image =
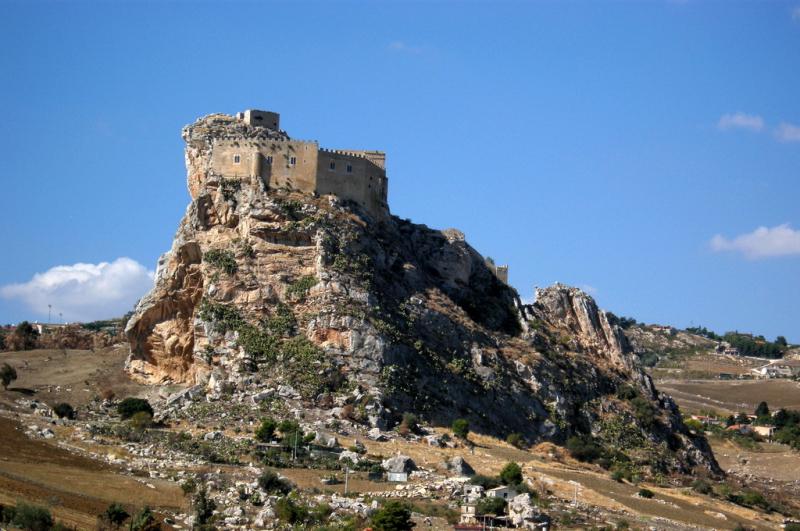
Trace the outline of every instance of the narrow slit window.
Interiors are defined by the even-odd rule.
[[[241,163],[241,158],[240,154],[236,153],[238,154],[234,154],[233,159],[233,163],[238,165],[239,164]]]
[[[352,164],[347,164],[346,169],[347,173],[352,173]]]
[[[296,157],[290,157],[289,161],[289,165],[292,166],[296,165]]]
[[[335,161],[330,161],[329,165],[329,169],[331,170],[335,170],[336,166],[336,165]]]

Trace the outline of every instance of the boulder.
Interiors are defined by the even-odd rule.
[[[314,443],[320,446],[323,446],[327,448],[334,448],[338,446],[338,441],[336,437],[321,431],[317,431],[315,434]]]
[[[400,473],[409,473],[417,469],[417,468],[413,460],[408,456],[399,454],[391,458],[387,459],[382,462],[382,466],[387,472]]]
[[[458,476],[471,476],[475,475],[475,471],[472,466],[468,464],[464,458],[460,456],[456,456],[451,459],[445,462],[445,468],[449,471]]]
[[[382,433],[380,429],[376,427],[369,430],[367,436],[370,439],[376,441],[383,441],[387,440],[386,436]]]
[[[221,440],[224,436],[224,434],[220,431],[212,431],[207,433],[202,437],[206,441],[217,441]]]

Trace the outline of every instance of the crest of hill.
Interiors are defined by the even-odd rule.
[[[388,205],[347,195],[349,188],[327,193],[319,183],[326,170],[321,153],[289,142],[280,130],[248,125],[240,118],[211,115],[184,129],[190,203],[169,252],[160,258],[153,290],[140,301],[125,330],[132,346],[127,368],[137,378],[152,383],[181,382],[212,400],[240,401],[278,395],[292,407],[302,409],[307,418],[335,419],[358,426],[389,428],[409,411],[434,424],[448,425],[456,418],[469,418],[474,430],[502,436],[517,432],[530,442],[550,441],[562,444],[572,437],[603,446],[605,459],[623,459],[658,473],[701,469],[720,471],[703,437],[689,432],[671,398],[658,392],[640,367],[621,328],[586,293],[560,284],[537,291],[536,303],[525,306],[457,229],[438,231],[389,215]],[[297,174],[274,154],[281,167],[263,170],[273,144],[288,158],[308,152],[309,173]],[[262,161],[253,171],[231,174],[226,164],[249,153]],[[220,141],[228,142],[232,126],[238,140],[218,152]],[[362,155],[371,166],[380,167],[374,160]],[[253,137],[254,146],[238,138]],[[304,180],[314,168],[314,180]],[[369,172],[359,182],[369,184]]]

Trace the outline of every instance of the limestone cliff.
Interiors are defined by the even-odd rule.
[[[458,417],[470,418],[474,429],[502,435],[518,431],[530,441],[551,440],[562,443],[573,434],[589,435],[635,460],[652,464],[658,471],[689,470],[696,466],[719,470],[703,438],[690,434],[669,397],[659,394],[638,366],[622,330],[581,290],[558,285],[538,291],[534,305],[523,305],[515,291],[497,279],[457,229],[439,231],[390,216],[373,219],[361,209],[334,196],[314,197],[283,189],[274,190],[258,178],[224,179],[209,170],[208,154],[215,138],[237,135],[268,139],[275,131],[242,125],[223,115],[211,115],[184,129],[189,190],[192,199],[169,251],[159,261],[154,290],[141,300],[126,329],[131,345],[129,372],[149,382],[180,382],[203,387],[211,400],[224,394],[255,397],[277,390],[282,399],[300,404],[306,412],[325,411],[352,422],[384,427],[394,424],[403,412],[413,411],[432,423],[448,423]]]

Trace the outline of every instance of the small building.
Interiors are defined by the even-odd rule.
[[[404,472],[387,472],[387,480],[390,482],[408,482],[408,473]]]
[[[459,525],[478,525],[479,523],[477,516],[476,509],[476,505],[471,503],[467,503],[461,506],[461,512],[459,520]]]
[[[468,503],[473,502],[478,499],[482,497],[484,492],[484,487],[480,485],[475,485],[467,483],[463,487],[463,491],[465,498]]]
[[[765,425],[761,426],[752,426],[752,429],[755,433],[771,442],[776,431],[776,427],[771,425]]]
[[[500,486],[490,489],[486,490],[486,497],[494,497],[501,498],[505,500],[508,500],[515,497],[518,493],[514,488],[507,486]]]
[[[734,424],[726,428],[726,431],[737,432],[743,435],[749,434],[753,432],[753,427],[748,424]]]

